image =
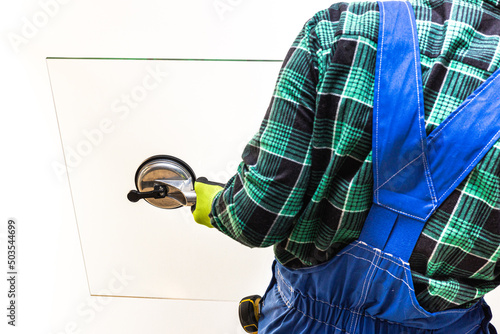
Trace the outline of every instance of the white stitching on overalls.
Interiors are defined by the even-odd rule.
[[[473,308],[469,309],[449,310],[440,311],[443,313],[447,313],[445,314],[452,313],[462,314],[465,313],[470,312],[478,307],[477,303]],[[412,304],[415,309],[416,310],[427,317],[431,316],[432,315],[428,315],[421,310],[421,306],[415,304],[415,303],[410,293],[409,293]],[[408,277],[406,269],[405,271],[405,276],[408,281]],[[408,271],[410,270],[408,267]]]
[[[278,290],[283,301],[288,309],[291,309],[302,314],[304,316],[315,321],[334,328],[341,331],[347,334],[351,334],[347,330],[335,326],[331,324],[315,318],[304,312],[296,307],[294,307],[289,299],[284,295],[278,281],[277,284]],[[277,267],[277,273],[279,277],[279,281],[285,285],[290,291],[295,291],[291,286],[287,284],[279,269]],[[334,306],[342,310],[346,310],[351,313],[356,314],[350,310],[346,308],[342,308],[338,306]],[[314,299],[301,293],[302,292],[298,291],[299,294],[312,300]]]
[[[391,254],[383,252],[381,249],[371,246],[364,242],[359,240],[357,240],[352,243],[354,243],[354,247],[374,253],[381,252],[381,257],[384,258],[384,255],[388,255],[392,258],[390,260],[391,262],[393,257],[394,258],[398,260],[401,260]],[[394,262],[395,264],[400,265],[399,262]]]
[[[373,268],[370,279],[368,280],[365,279],[365,283],[367,283],[366,287],[366,291],[364,294],[364,299],[363,296],[363,292],[357,305],[352,308],[356,310],[356,307],[358,307],[357,312],[359,313],[361,310],[361,308],[364,304],[365,303],[368,296],[368,292],[370,291],[371,284],[376,271],[377,266],[375,263],[380,257],[381,251],[377,251],[379,252],[376,252],[370,268]],[[358,315],[355,322],[354,323],[354,328],[350,331],[354,332],[356,329],[359,319],[359,315]],[[364,291],[365,287],[364,285],[362,291]],[[362,303],[361,301],[362,297],[363,299]],[[367,277],[365,278],[368,278],[368,274]]]
[[[416,46],[417,44],[415,39],[416,35],[413,24],[413,20],[411,11],[409,7],[409,3],[406,1],[404,1],[409,16],[411,29],[412,29],[412,37],[414,53],[415,73],[415,77],[417,89],[417,98],[418,116],[419,120],[423,112],[421,109],[420,100],[418,75],[418,71],[417,52]],[[424,140],[428,139],[424,138],[420,124],[420,119],[419,121],[419,126],[418,126],[420,134],[421,148],[424,155],[423,162],[426,180],[433,202],[436,202],[436,198],[435,191],[432,181],[429,168],[426,157],[425,151]]]
[[[403,282],[407,285],[411,291],[415,291],[411,287],[409,279],[407,272],[411,271],[409,263],[408,263],[401,259],[393,255],[383,252],[382,252],[380,258],[387,260],[400,267],[404,269],[405,277],[406,281]],[[373,253],[373,248],[364,242],[358,241],[354,246]],[[464,313],[466,309],[455,310],[446,310],[441,312],[452,313]],[[389,257],[391,257],[398,260],[402,262],[400,263],[396,262]],[[378,267],[382,270],[387,272],[385,269]],[[350,252],[349,255],[354,256]],[[416,307],[414,303],[413,302],[413,306]],[[369,260],[364,259],[368,262]],[[400,280],[402,279],[397,279]]]
[[[352,308],[354,312],[358,312],[360,311],[356,308],[360,305],[361,301],[362,298],[366,288],[368,278],[370,275],[370,270],[374,267],[370,266],[363,281],[363,283],[361,291],[360,296],[357,302]],[[357,321],[357,316],[353,316],[350,320],[347,326],[352,331],[353,325],[354,327],[354,322]],[[373,259],[372,261],[368,261],[371,262],[373,265]],[[376,255],[374,255],[374,260],[376,257]]]
[[[401,323],[375,317],[370,315],[363,312],[357,312],[348,308],[343,307],[336,305],[317,299],[313,298],[310,296],[306,295],[299,291],[297,291],[299,295],[307,299],[324,304],[332,308],[336,308],[342,311],[346,311],[354,315],[362,316],[370,319],[384,323],[392,324],[401,326],[405,328],[414,328],[418,329],[420,328],[407,326]],[[349,333],[346,329],[335,327],[335,326],[313,317],[307,314],[296,307],[292,306],[291,304],[284,300],[287,308],[292,309],[298,312],[311,319],[324,324],[329,325],[344,332]],[[281,293],[279,294],[284,298]],[[285,285],[287,285],[284,281]]]
[[[398,278],[395,279],[402,281],[409,289],[409,290],[414,291],[409,282],[409,278],[407,272],[411,270],[408,263],[399,258],[385,252],[381,252],[380,257],[381,258],[391,262],[396,265],[402,268],[404,272],[405,276],[405,280]],[[369,252],[374,253],[378,250],[371,248],[368,244],[359,241],[353,245]],[[447,310],[442,312],[451,313],[464,313],[465,308],[460,310]],[[372,262],[370,260],[358,257],[348,252],[343,253],[349,255],[368,262]],[[416,306],[410,293],[410,300],[412,301],[412,305],[421,313],[420,306]],[[399,260],[403,263],[398,263],[386,256],[391,256],[395,259]],[[384,269],[379,266],[376,266],[381,270],[386,272],[392,275],[391,273]]]
[[[396,176],[402,171],[408,167],[421,157],[424,153],[421,153],[420,155],[403,167],[399,170],[387,180],[381,185],[377,188],[374,190],[378,191],[381,188],[392,179]]]
[[[426,218],[418,217],[414,215],[398,210],[395,209],[386,205],[381,203],[376,203],[379,205],[386,208],[398,213],[400,213],[410,217],[414,218],[418,220],[426,220]],[[436,205],[433,205],[432,208],[431,213],[436,207]]]
[[[281,297],[287,308],[292,309],[300,313],[304,316],[325,325],[333,327],[343,332],[350,333],[346,329],[337,327],[331,324],[315,318],[301,310],[293,306],[290,300],[284,295],[279,283],[280,282],[284,284],[289,290],[292,290],[297,293],[304,298],[317,302],[324,304],[332,308],[336,308],[341,311],[346,311],[351,313],[352,317],[350,321],[349,321],[352,325],[352,320],[356,319],[356,326],[360,316],[378,321],[401,326],[407,328],[412,328],[397,322],[391,321],[385,319],[377,318],[368,314],[348,308],[337,305],[331,304],[327,302],[310,296],[303,293],[299,290],[295,290],[287,283],[280,270],[277,268],[277,272],[279,279],[277,282],[277,286]]]
[[[389,181],[423,155],[422,163],[424,168],[424,174],[431,198],[432,202],[436,202],[437,198],[434,186],[431,177],[430,172],[425,153],[424,141],[425,139],[420,125],[418,126],[420,137],[420,141],[422,154],[398,171],[381,185],[380,185],[378,169],[378,154],[376,155],[377,159],[376,163],[377,181],[376,193],[377,201],[379,201],[378,190]],[[379,97],[382,63],[383,41],[385,33],[384,25],[385,17],[385,8],[381,2],[382,7],[381,8],[384,14],[384,19],[381,26],[382,32],[382,43],[380,59],[378,83],[377,100],[377,107],[378,109],[380,97]],[[419,87],[418,76],[416,46],[415,33],[413,24],[411,24],[413,46],[414,52],[415,74],[416,86]],[[419,90],[417,88],[417,103],[419,123],[420,124],[421,107]],[[379,125],[378,117],[379,113],[377,113],[376,125],[377,123],[376,131],[376,147],[378,150],[378,123]],[[404,1],[411,23],[411,13],[408,2]]]
[[[404,281],[405,285],[412,291],[415,291],[411,287],[409,279],[407,272],[411,270],[409,263],[405,262],[405,261],[393,255],[383,252],[382,252],[380,256],[383,259],[387,260],[400,267],[404,269],[405,277],[406,281]],[[359,241],[358,240],[354,246],[373,253],[375,249],[371,248],[367,243]],[[466,309],[455,310],[446,310],[441,312],[452,313],[464,313]],[[396,262],[388,257],[393,257],[393,258],[401,261],[401,263]],[[411,298],[413,306],[419,310],[420,306],[416,306],[413,302],[413,299]],[[387,272],[385,269],[378,267],[382,270]],[[349,255],[354,256],[350,252]],[[365,259],[365,261],[371,262],[370,261]],[[345,254],[348,252],[344,253]],[[364,258],[359,258],[362,259]],[[397,279],[400,280],[402,279]]]
[[[396,265],[405,268],[410,265],[406,262],[400,258],[393,255],[389,253],[382,251],[381,256],[384,259],[391,262]],[[355,245],[355,247],[374,253],[377,251],[381,251],[380,250],[372,247],[363,242],[358,242],[367,247],[361,247],[361,245]]]
[[[409,292],[409,298],[412,304],[413,308],[421,314],[425,316],[425,317],[429,317],[431,315],[421,310],[419,306],[418,308],[416,304],[415,306],[415,303],[412,297],[411,292]],[[409,282],[409,281],[406,269],[404,272],[406,280]]]
[[[462,108],[458,109],[455,114],[447,119],[446,119],[444,124],[432,137],[429,141],[429,143],[435,140],[438,136],[450,123],[455,117],[465,109],[466,109],[468,105],[474,101],[480,94],[496,80],[498,79],[498,76],[497,76],[491,80],[485,87],[481,88],[479,92],[471,99],[465,104],[464,104]]]
[[[465,174],[469,168],[470,167],[475,164],[475,163],[482,154],[489,146],[495,139],[496,141],[495,137],[497,137],[499,133],[500,135],[500,129],[492,138],[484,148],[478,153],[474,159],[467,167],[452,183],[452,184],[439,199],[440,200],[453,186],[453,184]]]
[[[472,331],[481,326],[479,325],[477,325],[475,326],[467,332],[465,334],[471,333]]]
[[[360,308],[358,311],[337,305],[312,297],[292,288],[290,284],[288,284],[280,270],[276,268],[278,278],[277,283],[278,290],[283,301],[288,309],[291,309],[316,322],[329,326],[346,333],[355,332],[360,317],[369,318],[374,320],[404,327],[405,328],[413,328],[400,323],[379,318],[370,315],[363,312],[362,313]],[[286,289],[291,291],[292,293],[296,293],[302,297],[325,305],[329,307],[337,309],[341,311],[345,311],[350,313],[352,317],[347,325],[350,326],[349,331],[318,319],[293,306],[291,301],[284,294],[280,284],[284,285]],[[408,274],[409,268],[405,267],[405,262],[401,260],[402,264],[396,263],[389,258],[381,256],[385,254],[394,257],[391,255],[368,247],[371,247],[363,242],[358,241],[352,244],[353,248],[358,247],[371,253],[387,260],[403,268],[406,279],[408,281]],[[410,291],[409,292],[410,301],[415,310],[427,317],[432,316],[422,312],[419,306],[415,304]],[[469,310],[464,309],[455,311],[449,310],[443,312],[448,313],[463,313],[471,311],[477,308],[478,304],[475,307]],[[373,263],[373,262],[363,258],[360,258],[366,261]],[[387,272],[387,271],[375,265],[374,266],[380,269]],[[476,325],[475,327],[465,334],[469,333],[477,327]],[[408,286],[409,288],[409,282],[404,282]],[[353,323],[356,325],[352,328]],[[352,321],[356,318],[356,322]],[[353,255],[349,253],[348,255]]]
[[[280,294],[281,297],[285,303],[285,304],[288,308],[292,308],[291,300],[290,300],[284,295],[282,290],[279,284],[277,283],[278,290]],[[281,273],[279,269],[277,269],[277,273],[281,281],[285,286],[291,290],[291,286],[290,286],[285,282],[284,278]]]
[[[379,266],[374,264],[375,267],[380,270],[385,272],[391,276],[395,279],[400,281],[404,283],[410,290],[414,291],[408,283],[403,279],[399,278],[394,275],[389,271]],[[349,253],[344,253],[345,255],[349,255],[357,259],[364,260],[362,261],[370,262],[370,261],[364,258],[356,256],[356,255]]]
[[[377,199],[377,204],[380,204],[379,193],[379,189],[406,168],[423,156],[422,163],[424,170],[424,175],[431,199],[432,207],[431,213],[435,209],[438,201],[435,188],[433,184],[429,165],[427,159],[424,142],[427,138],[423,134],[420,124],[421,113],[422,113],[420,102],[420,92],[417,88],[417,97],[418,119],[419,124],[418,126],[420,138],[421,149],[422,153],[419,156],[399,170],[381,185],[380,184],[378,170],[378,153],[376,163],[377,183],[375,191],[375,195]],[[404,1],[408,14],[410,18],[412,33],[413,50],[415,69],[415,78],[417,87],[419,86],[418,75],[418,66],[416,44],[417,46],[415,30],[408,1]],[[383,205],[397,212],[419,219],[423,219],[423,218],[414,216],[409,213],[400,210],[396,210],[391,207]],[[376,147],[378,151],[378,132],[379,122],[377,113],[376,127],[377,131],[376,136]],[[380,69],[382,66],[382,56],[383,44],[381,46]],[[380,79],[381,75],[379,70],[378,86],[380,91]],[[385,19],[385,9],[382,3],[381,8],[384,14]],[[379,94],[377,91],[377,107],[379,104]],[[384,36],[385,30],[382,30],[382,37]],[[381,29],[384,29],[384,23],[383,21]]]

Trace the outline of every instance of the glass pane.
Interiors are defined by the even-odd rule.
[[[136,203],[128,202],[127,193],[135,187],[135,173],[142,161],[154,155],[163,154],[175,156],[187,162],[198,176],[205,176],[210,180],[226,182],[235,172],[245,145],[257,130],[268,106],[281,63],[277,61],[254,61],[48,58],[47,62],[80,238],[90,290],[93,295],[236,301],[249,294],[263,293],[271,277],[270,267],[273,257],[271,249],[248,249],[216,231],[195,224],[188,206],[172,210],[156,208],[142,200]],[[67,177],[63,161],[56,168],[62,177]],[[127,284],[113,284],[121,279]]]

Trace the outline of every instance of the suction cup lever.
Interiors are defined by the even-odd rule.
[[[153,191],[143,192],[132,190],[128,193],[127,198],[132,202],[136,202],[140,200],[140,199],[153,198],[157,199],[164,198],[167,196],[168,191],[166,186],[160,185],[155,185]]]
[[[135,182],[136,190],[130,191],[127,196],[130,201],[135,202],[143,199],[150,204],[159,208],[166,209],[174,209],[186,206],[193,206],[196,202],[196,194],[194,188],[195,175],[190,166],[178,158],[166,155],[156,155],[145,160],[138,168],[135,175]]]

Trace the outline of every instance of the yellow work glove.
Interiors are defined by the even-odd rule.
[[[195,182],[194,186],[196,194],[196,204],[192,209],[192,213],[195,221],[200,224],[208,227],[213,228],[212,224],[210,222],[209,213],[210,215],[213,200],[217,193],[224,189],[224,184],[217,183],[209,181],[204,177],[199,177]]]

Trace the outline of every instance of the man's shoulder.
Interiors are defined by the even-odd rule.
[[[334,3],[329,7],[317,12],[306,24],[311,32],[318,40],[323,50],[330,48],[332,44],[342,38],[357,38],[359,37],[376,42],[379,22],[379,11],[377,1],[355,1],[351,2],[338,2]]]

